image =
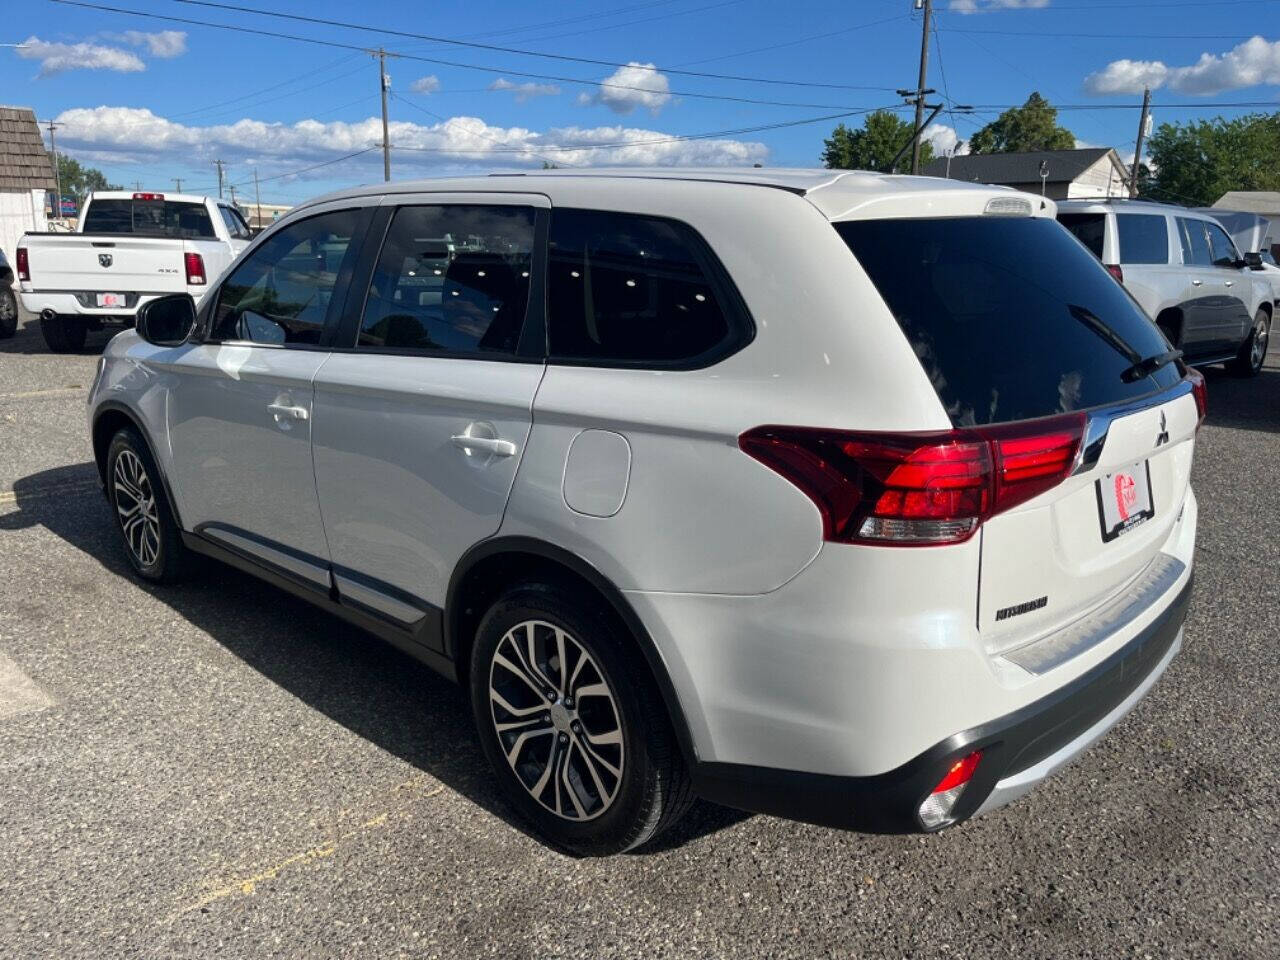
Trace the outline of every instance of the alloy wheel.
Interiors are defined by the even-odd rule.
[[[515,625],[499,640],[490,665],[489,688],[490,714],[500,745],[510,767],[526,791],[545,809],[569,821],[590,821],[607,811],[617,798],[622,781],[625,760],[620,708],[603,672],[586,648],[564,630],[546,621],[528,620]]]
[[[1261,367],[1266,355],[1269,333],[1268,325],[1265,318],[1259,318],[1255,327],[1252,342],[1250,361],[1255,370]]]
[[[118,516],[126,542],[135,559],[144,567],[151,567],[159,557],[161,532],[158,509],[152,484],[140,459],[132,450],[124,449],[117,456],[113,472],[113,485]]]

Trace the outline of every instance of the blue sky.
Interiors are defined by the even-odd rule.
[[[296,21],[170,0],[107,0],[112,7],[328,41],[331,46],[34,0],[23,0],[5,16],[0,41],[26,47],[0,49],[0,100],[59,121],[58,147],[120,182],[152,189],[217,189],[213,159],[222,159],[242,198],[251,199],[254,169],[260,173],[262,200],[294,202],[338,186],[382,179],[377,67],[359,48],[382,46],[406,56],[389,59],[394,179],[539,166],[544,157],[566,165],[658,163],[817,165],[822,140],[838,121],[795,122],[901,103],[893,89],[915,85],[921,24],[911,0],[795,0],[785,5],[756,0],[564,0],[556,4],[321,0],[242,0],[242,6],[610,63],[600,65],[443,44],[418,38]],[[1064,110],[1059,119],[1086,145],[1113,145],[1127,158],[1133,151],[1138,109],[1098,109],[1140,102],[1143,84],[1152,85],[1156,122],[1249,112],[1209,104],[1248,102],[1280,106],[1280,3],[1275,0],[937,0],[937,34],[931,45],[930,84],[954,103],[981,106],[973,117],[943,112],[933,136],[942,148],[966,139],[1004,105],[1022,102],[1033,89],[1059,104],[1092,108]],[[681,70],[787,83],[686,75]]]

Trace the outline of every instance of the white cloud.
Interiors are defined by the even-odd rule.
[[[970,14],[986,12],[1003,9],[1014,9],[1043,8],[1049,6],[1050,0],[951,0],[948,10],[961,14]]]
[[[598,92],[593,95],[584,93],[579,95],[578,103],[584,105],[598,103],[621,115],[629,114],[638,107],[647,108],[655,117],[672,98],[668,78],[656,69],[656,64],[631,61],[601,82]]]
[[[60,143],[90,161],[116,165],[167,161],[198,165],[216,156],[236,166],[260,166],[264,174],[308,166],[381,144],[381,119],[374,117],[355,122],[304,120],[289,125],[244,119],[228,125],[188,126],[158,116],[144,108],[100,106],[67,110],[57,117]],[[539,132],[525,128],[492,126],[475,117],[456,117],[431,125],[392,121],[390,133],[397,176],[407,177],[445,168],[467,169],[540,165],[544,156],[564,165],[746,165],[767,160],[769,150],[761,143],[726,139],[682,140],[664,132],[616,125],[589,128],[569,126]],[[380,150],[373,150],[356,160],[310,173],[309,177],[364,179],[364,174],[351,172],[362,163],[380,163]]]
[[[1196,63],[1185,66],[1169,66],[1160,61],[1137,61],[1124,59],[1111,62],[1103,69],[1087,76],[1083,84],[1087,92],[1098,95],[1126,93],[1141,93],[1146,86],[1155,89],[1166,86],[1181,93],[1206,96],[1263,84],[1280,84],[1280,40],[1268,41],[1260,36],[1255,36],[1223,54],[1202,53]]]
[[[106,39],[127,44],[136,47],[145,47],[151,56],[163,59],[175,58],[187,52],[186,40],[187,34],[182,31],[168,30],[156,32],[148,32],[131,30],[120,33],[106,33],[101,36]]]
[[[441,84],[436,75],[427,75],[414,80],[410,85],[409,89],[414,92],[422,94],[430,94],[440,90]]]
[[[39,75],[46,76],[74,69],[102,69],[120,72],[139,72],[145,70],[145,64],[137,55],[124,49],[85,42],[69,44],[42,41],[33,34],[16,50],[21,58],[40,61]]]
[[[516,83],[505,78],[498,78],[489,85],[488,89],[496,91],[510,91],[514,93],[516,102],[523,103],[531,99],[542,96],[551,96],[560,94],[561,89],[558,85],[530,82]]]
[[[957,132],[953,127],[945,124],[936,123],[929,126],[924,133],[923,138],[933,146],[935,156],[941,157],[945,156],[954,149],[956,155],[967,155],[969,151],[968,141],[961,141]]]

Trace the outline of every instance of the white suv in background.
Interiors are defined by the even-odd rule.
[[[1197,507],[1189,482],[1204,385],[1094,258],[1055,222],[1053,203],[1001,188],[855,171],[557,171],[365,187],[303,204],[260,236],[199,305],[179,294],[144,305],[136,328],[110,342],[88,401],[93,450],[130,563],[142,578],[167,582],[198,552],[247,570],[387,640],[468,688],[480,741],[507,798],[554,845],[581,854],[617,853],[648,840],[677,819],[694,795],[750,810],[875,831],[934,831],[1010,801],[1068,762],[1118,722],[1153,685],[1179,650],[1191,583]]]
[[[1262,263],[1256,254],[1241,256],[1228,233],[1216,219],[1194,210],[1152,202],[1121,200],[1076,200],[1058,202],[1058,219],[1120,280],[1174,346],[1182,350],[1187,361],[1199,366],[1223,361],[1234,375],[1254,376],[1261,370],[1266,354],[1275,306],[1270,283],[1252,271]]]

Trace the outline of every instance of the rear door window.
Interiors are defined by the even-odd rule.
[[[1155,326],[1094,258],[1053,221],[1040,218],[960,218],[850,221],[834,225],[868,274],[903,331],[956,427],[1023,420],[1135,399],[1175,382],[1180,375],[1174,364],[1132,383],[1121,375],[1137,361],[1169,349]]]
[[[623,366],[701,366],[723,357],[751,338],[750,323],[737,296],[704,241],[689,226],[670,219],[600,211],[554,209],[549,237],[548,316],[550,353],[553,360]]]
[[[1212,257],[1203,222],[1198,220],[1179,217],[1177,220],[1180,233],[1184,259],[1184,264],[1207,266],[1212,263]]]
[[[1117,214],[1116,218],[1121,264],[1167,264],[1169,256],[1167,223],[1165,215],[1129,214]]]
[[[1101,260],[1103,256],[1106,219],[1105,213],[1060,213],[1057,218],[1059,222],[1078,239],[1097,257]]]

